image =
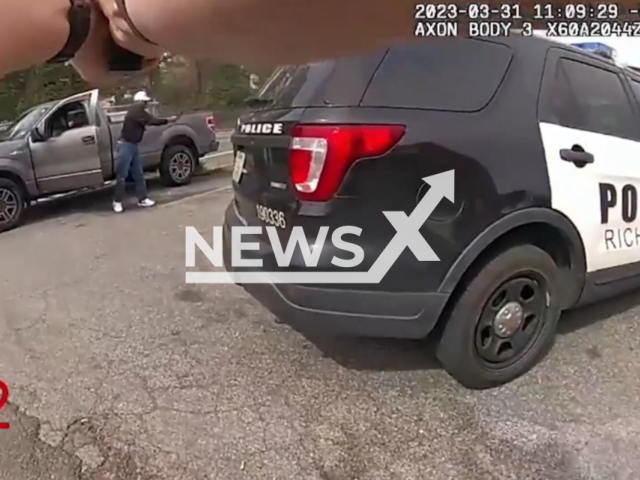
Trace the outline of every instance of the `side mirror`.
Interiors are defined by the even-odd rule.
[[[42,131],[40,127],[34,127],[31,133],[32,140],[37,143],[41,143],[46,141],[47,140],[45,135]]]

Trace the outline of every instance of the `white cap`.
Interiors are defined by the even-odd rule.
[[[146,91],[140,91],[134,95],[134,102],[147,102],[151,101],[151,99],[147,93]]]

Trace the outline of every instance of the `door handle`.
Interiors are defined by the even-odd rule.
[[[574,149],[560,149],[560,155],[563,160],[573,163],[577,166],[581,168],[587,165],[594,163],[595,159],[594,155],[590,153],[585,151],[581,151],[574,147]]]
[[[86,136],[81,138],[84,145],[94,145],[95,143],[95,137],[93,136]]]

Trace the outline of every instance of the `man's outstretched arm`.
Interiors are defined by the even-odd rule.
[[[398,39],[411,38],[413,34],[415,1],[409,0],[199,0],[125,0],[132,21],[144,36],[172,52],[193,56],[213,58],[220,61],[250,65],[276,65],[306,62],[375,48]],[[111,0],[99,0],[103,3]]]
[[[74,65],[87,81],[97,86],[120,83],[120,78],[109,73],[108,60],[113,42],[146,58],[143,66],[147,69],[156,67],[163,52],[171,52],[193,57],[207,57],[218,61],[257,66],[302,63],[369,50],[413,37],[416,23],[416,0],[95,0],[97,6],[89,38],[74,60]],[[0,75],[46,61],[57,53],[65,43],[69,29],[66,17],[70,4],[70,0],[48,0],[39,2],[38,8],[23,0],[0,0]],[[535,0],[521,0],[519,4],[523,12],[531,13]],[[619,2],[621,12],[626,12],[633,2],[623,0]],[[488,0],[489,4],[497,6],[507,2],[500,0]],[[464,6],[470,2],[458,2]],[[568,3],[560,0],[559,5]]]
[[[143,121],[146,125],[153,126],[158,126],[167,125],[170,121],[167,119],[160,118],[153,115],[146,111],[144,111],[143,114]]]
[[[498,8],[513,2],[502,0],[485,0],[478,2],[442,0],[436,1],[403,0],[163,0],[125,0],[129,18],[141,35],[171,52],[192,56],[213,58],[220,61],[247,65],[268,66],[302,63],[375,49],[397,41],[414,38],[420,8],[417,4],[458,4],[465,7],[472,3],[483,3]],[[526,20],[531,20],[534,13],[534,5],[545,3],[538,0],[515,0]],[[621,12],[626,12],[633,2],[623,0],[618,2]],[[99,0],[108,12],[109,6],[121,0]],[[453,19],[460,21],[461,33],[468,18]],[[533,27],[544,28],[544,21],[538,21]],[[559,6],[568,2],[558,1],[553,4]]]

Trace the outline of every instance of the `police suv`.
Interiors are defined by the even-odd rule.
[[[640,76],[601,56],[540,38],[511,37],[498,39],[457,39],[403,44],[361,56],[282,68],[269,80],[258,99],[261,107],[241,119],[232,139],[236,153],[234,197],[225,217],[225,266],[232,273],[243,269],[232,263],[232,229],[239,226],[260,227],[250,239],[257,249],[242,252],[243,257],[261,260],[254,271],[325,272],[342,275],[346,271],[364,272],[363,281],[319,281],[243,283],[244,288],[282,320],[300,331],[320,331],[361,336],[415,338],[438,334],[437,356],[446,370],[466,388],[492,388],[521,376],[542,359],[552,344],[561,311],[640,286],[640,229],[638,189],[640,185]],[[284,267],[272,241],[294,242],[289,264]],[[351,225],[344,237],[331,240],[332,231]],[[378,269],[382,257],[393,260],[384,270]],[[366,273],[375,271],[381,278],[366,282]],[[314,266],[306,261],[316,251]]]

